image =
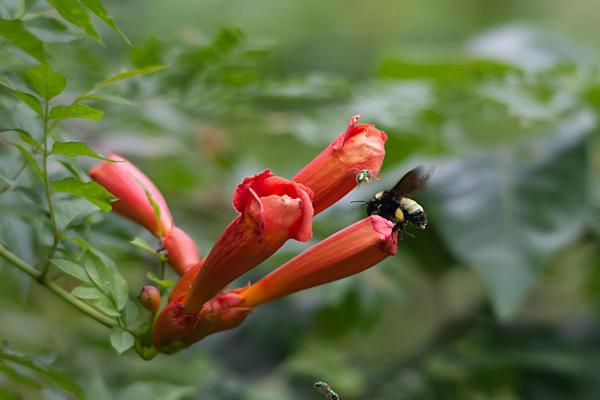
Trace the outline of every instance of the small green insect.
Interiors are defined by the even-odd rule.
[[[368,185],[373,179],[371,175],[369,170],[361,170],[356,176],[356,181],[358,185],[364,183]]]
[[[321,393],[329,400],[340,400],[340,398],[338,394],[325,382],[320,380],[316,380],[313,385],[314,388]]]

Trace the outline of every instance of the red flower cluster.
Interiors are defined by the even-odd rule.
[[[118,156],[110,157],[123,162],[113,163],[106,162],[92,170],[91,177],[120,199],[112,204],[115,211],[147,228],[158,237],[162,236],[163,244],[168,253],[168,261],[181,276],[169,296],[169,303],[158,315],[152,333],[154,347],[163,352],[174,352],[216,332],[233,328],[241,324],[256,306],[300,290],[334,281],[359,272],[376,264],[396,251],[396,234],[392,232],[393,223],[378,216],[368,217],[336,233],[300,254],[254,284],[243,288],[224,291],[230,283],[271,256],[289,239],[308,241],[312,235],[312,218],[344,196],[356,186],[356,174],[368,169],[373,177],[377,176],[385,155],[384,144],[388,136],[371,125],[357,125],[359,116],[354,116],[346,129],[318,156],[290,180],[274,175],[268,170],[245,179],[238,187],[233,196],[233,206],[240,213],[227,228],[204,259],[199,260],[198,252],[190,237],[174,225],[165,201],[154,185],[134,166]],[[160,209],[160,225],[155,217],[155,213],[146,190]]]

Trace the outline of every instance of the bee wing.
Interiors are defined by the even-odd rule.
[[[424,166],[420,165],[406,173],[399,181],[389,192],[395,197],[410,197],[422,191],[424,188],[428,180],[432,175],[434,171],[434,168],[426,169]]]

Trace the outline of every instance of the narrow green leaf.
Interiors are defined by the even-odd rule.
[[[40,150],[42,150],[42,148],[40,144],[30,135],[30,133],[22,129],[16,128],[12,128],[8,129],[0,129],[0,133],[5,132],[9,132],[13,131],[19,134],[21,139],[22,140],[26,143]]]
[[[95,287],[89,286],[78,286],[71,291],[71,294],[76,297],[83,299],[101,299],[107,296]]]
[[[79,166],[74,163],[71,159],[66,159],[68,160],[58,160],[58,162],[62,165],[75,176],[76,179],[83,182],[84,181],[83,177],[84,173],[80,170]]]
[[[11,90],[16,90],[16,89],[10,80],[4,75],[0,75],[0,85],[1,85]]]
[[[0,363],[0,373],[4,373],[5,375],[9,377],[13,380],[21,384],[28,386],[37,390],[39,390],[42,388],[41,384],[32,378],[28,376],[23,374],[16,370],[12,368],[6,363]],[[1,396],[0,392],[0,400],[5,398]]]
[[[23,355],[10,347],[6,341],[3,341],[2,351],[0,354],[4,359],[20,365],[26,368],[36,372],[42,375],[61,387],[77,396],[77,398],[81,399],[85,398],[85,394],[80,386],[74,381],[68,377],[61,371],[51,366],[49,362],[45,360],[45,357],[38,357],[34,358]]]
[[[46,62],[47,58],[42,41],[40,40],[25,29],[21,20],[8,20],[0,19],[0,36],[3,36],[7,40],[17,46],[40,62]]]
[[[50,153],[51,154],[59,154],[71,157],[83,156],[90,157],[98,159],[105,161],[114,162],[119,162],[102,156],[93,151],[88,145],[82,142],[55,142]]]
[[[173,287],[176,284],[172,281],[166,280],[161,280],[156,277],[152,272],[148,272],[147,275],[148,279],[159,285],[162,289],[167,290]]]
[[[95,121],[99,121],[102,117],[104,113],[103,111],[96,109],[84,104],[72,104],[74,105],[62,106],[56,106],[50,110],[49,119],[60,120],[71,118],[81,118],[90,119]]]
[[[90,279],[84,268],[80,265],[65,259],[50,259],[51,263],[64,272],[82,281],[87,283],[91,283]]]
[[[58,12],[66,20],[81,28],[91,37],[103,44],[101,39],[95,29],[88,14],[87,10],[83,7],[75,0],[47,0]]]
[[[112,329],[110,336],[110,340],[111,344],[116,351],[120,354],[132,347],[134,344],[135,340],[132,334],[126,331],[119,327],[117,327]]]
[[[34,111],[38,114],[43,115],[42,105],[38,99],[34,96],[28,93],[23,92],[15,90],[11,90],[11,93],[17,97],[25,103]]]
[[[41,179],[42,181],[46,181],[43,173],[39,165],[35,159],[27,149],[26,149],[22,146],[18,144],[14,144],[17,148],[31,165],[34,169]]]
[[[161,218],[160,209],[158,205],[147,188],[144,184],[143,182],[136,178],[136,180],[141,187],[143,187],[147,198],[151,205],[153,209],[157,223],[158,231],[158,237],[162,240]]]
[[[67,81],[65,76],[62,73],[54,71],[48,64],[44,63],[36,67],[27,70],[26,73],[33,86],[40,95],[47,100],[49,100],[61,93],[62,93],[66,86]]]
[[[62,180],[52,182],[53,191],[58,192],[69,193],[78,197],[84,198],[99,207],[103,212],[108,212],[112,209],[110,203],[116,199],[114,196],[103,187],[95,182],[81,182],[74,178],[70,177]]]
[[[88,95],[98,90],[118,81],[130,78],[135,76],[147,74],[159,71],[164,69],[168,67],[168,65],[160,65],[156,66],[152,66],[144,68],[128,71],[114,76],[99,83],[86,94]]]
[[[95,304],[95,305],[100,311],[109,316],[114,317],[120,317],[121,313],[116,309],[113,303],[109,298],[105,297],[103,298],[98,300]]]
[[[136,237],[131,241],[129,243],[148,251],[155,255],[162,261],[166,261],[166,257],[159,253],[155,250],[152,247],[144,238],[140,237]]]
[[[128,38],[124,34],[116,25],[112,17],[108,16],[106,11],[102,3],[98,0],[80,0],[87,8],[95,14],[103,21],[117,32],[126,42],[129,46],[133,46],[132,45]]]
[[[86,95],[79,97],[79,100],[93,100],[110,102],[116,104],[132,106],[137,106],[137,103],[131,101],[125,98],[119,96],[111,95],[105,95],[101,96],[93,95]]]

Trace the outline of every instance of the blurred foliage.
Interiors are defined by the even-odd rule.
[[[56,124],[50,139],[57,144],[47,172],[63,194],[54,197],[58,228],[69,236],[55,253],[51,278],[109,315],[119,316],[127,327],[140,327],[149,316],[131,300],[150,273],[159,275],[159,258],[143,249],[157,247],[156,239],[115,215],[98,212],[108,198],[84,185],[87,170],[97,156],[118,153],[129,158],[152,179],[165,195],[178,226],[190,233],[204,255],[234,216],[230,195],[242,178],[266,168],[289,178],[324,148],[357,112],[390,135],[381,180],[360,188],[314,220],[314,238],[309,244],[287,243],[276,255],[237,282],[254,281],[310,245],[362,217],[364,211],[348,202],[367,199],[380,189],[391,187],[406,170],[420,162],[437,166],[428,191],[417,197],[429,214],[430,226],[399,244],[398,255],[357,276],[263,305],[238,329],[213,336],[174,356],[160,355],[148,363],[129,351],[116,355],[131,346],[126,330],[105,328],[79,314],[4,260],[0,260],[0,338],[4,339],[0,361],[0,398],[63,399],[86,395],[90,399],[323,399],[311,386],[314,376],[325,380],[345,399],[596,399],[600,369],[600,203],[597,122],[600,100],[598,9],[593,0],[509,2],[462,0],[457,2],[419,1],[333,2],[149,1],[39,0],[0,0],[0,131],[0,156],[0,242],[28,263],[41,268],[54,239],[36,163],[42,158],[44,100],[54,97]],[[97,279],[86,279],[75,260]],[[47,60],[52,69],[32,69]]]

